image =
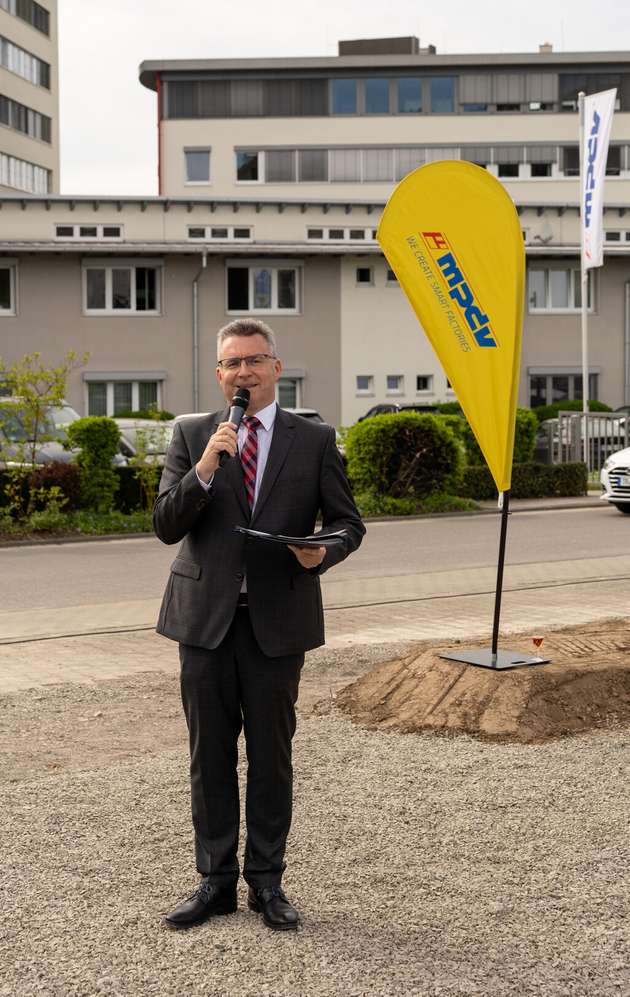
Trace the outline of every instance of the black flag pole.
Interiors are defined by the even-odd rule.
[[[501,493],[501,519],[498,562],[491,649],[480,648],[441,654],[440,657],[446,659],[495,670],[505,670],[514,668],[548,663],[549,659],[524,655],[522,652],[498,649],[498,645],[505,559],[509,510],[510,490]]]

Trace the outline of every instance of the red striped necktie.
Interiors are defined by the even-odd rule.
[[[245,487],[250,508],[252,510],[254,505],[257,465],[258,445],[257,428],[263,424],[254,416],[244,416],[242,421],[248,432],[242,447],[240,456],[243,469]]]

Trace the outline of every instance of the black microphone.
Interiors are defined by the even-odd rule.
[[[250,400],[250,392],[248,388],[238,388],[232,400],[227,421],[236,425],[237,430],[241,422],[249,404]],[[222,451],[219,462],[222,467],[228,456],[227,451]]]

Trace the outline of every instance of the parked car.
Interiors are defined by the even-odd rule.
[[[412,411],[431,414],[439,411],[438,405],[415,403],[405,403],[401,404],[395,403],[380,403],[369,409],[367,413],[358,419],[358,422],[370,417],[382,414],[388,414],[408,411]]]
[[[159,421],[150,419],[130,418],[114,418],[119,428],[127,450],[126,457],[131,458],[136,456],[139,449],[146,451],[146,462],[162,466],[173,434],[173,428],[176,420]]]
[[[64,403],[60,406],[51,406],[46,413],[46,419],[41,435],[53,438],[39,444],[35,453],[35,464],[42,465],[55,462],[70,463],[80,451],[67,445],[68,438],[65,430],[68,425],[81,417],[73,408]],[[0,448],[3,453],[3,459],[0,463],[0,467],[15,466],[24,463],[22,459],[29,442],[28,430],[25,426],[19,398],[2,398],[0,414]],[[114,466],[124,466],[134,451],[122,436],[118,451],[113,460]]]
[[[619,451],[608,457],[604,464],[600,473],[600,479],[603,491],[600,499],[614,505],[621,513],[630,514],[630,447]]]
[[[287,408],[283,410],[316,422],[324,423],[325,421],[317,410],[309,408]],[[186,418],[189,418],[195,415],[199,415],[204,413],[187,413],[179,415],[172,421],[170,434],[172,438],[172,428],[174,424]],[[340,435],[336,429],[336,433],[337,447],[345,461],[345,449],[341,441]]]

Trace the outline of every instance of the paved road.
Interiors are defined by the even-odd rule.
[[[0,566],[4,579],[0,629],[0,691],[59,681],[112,677],[150,668],[171,670],[176,665],[173,644],[151,635],[170,562],[177,549],[165,547],[153,538],[0,550]],[[473,635],[487,636],[492,619],[499,524],[498,515],[426,519],[371,524],[360,551],[322,579],[327,613],[327,646],[371,645],[430,638],[452,640]],[[542,631],[555,626],[630,614],[630,521],[612,509],[598,508],[516,513],[511,516],[502,618],[502,633],[518,630]]]

